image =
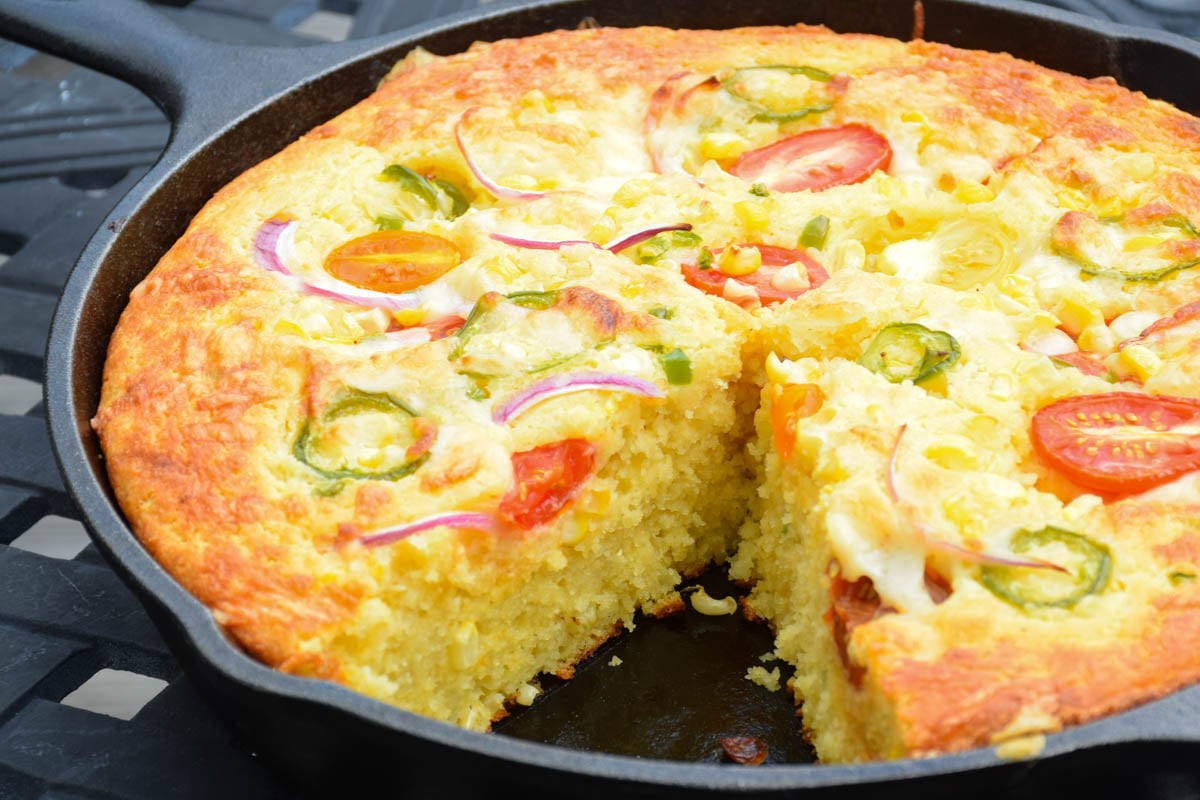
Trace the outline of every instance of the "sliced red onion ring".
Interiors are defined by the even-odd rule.
[[[279,252],[285,241],[280,240],[294,231],[295,221],[277,217],[273,217],[265,222],[259,229],[255,236],[254,245],[255,254],[260,265],[265,269],[289,276],[293,274],[289,268],[284,264]]]
[[[921,521],[913,518],[912,521],[924,544],[931,549],[940,551],[968,562],[1003,566],[1050,569],[1062,572],[1068,572],[1065,568],[1053,563],[1039,559],[1029,559],[985,553],[938,537],[935,532]],[[902,424],[898,432],[895,443],[890,454],[887,467],[887,488],[893,501],[912,517],[912,505],[901,498],[897,488],[896,475],[896,463],[902,437],[906,431],[908,424]]]
[[[256,258],[260,266],[267,270],[298,281],[303,292],[360,306],[399,310],[413,309],[421,304],[420,290],[399,294],[341,289],[331,289],[315,285],[293,272],[287,265],[287,254],[291,247],[290,238],[294,233],[295,221],[274,217],[265,222],[256,233],[253,245]]]
[[[471,156],[464,143],[461,133],[462,127],[469,117],[477,111],[479,107],[472,107],[463,113],[455,125],[454,130],[455,142],[468,167],[479,183],[497,198],[532,200],[543,197],[548,193],[533,191],[524,191],[505,187],[497,183],[486,175]]]
[[[679,223],[675,224],[655,226],[632,233],[604,245],[599,245],[589,240],[574,239],[568,240],[540,240],[500,233],[491,233],[489,238],[509,245],[528,249],[557,250],[568,246],[585,245],[600,249],[605,249],[615,253],[646,240],[660,233],[681,230],[691,230],[693,226],[688,223]]]
[[[613,252],[617,252],[651,238],[660,233],[672,231],[691,231],[693,226],[687,223],[680,223],[671,225],[657,226],[638,231],[605,245],[604,248]]]
[[[492,514],[473,512],[449,512],[429,516],[400,526],[370,533],[363,536],[359,540],[364,546],[371,547],[391,544],[421,532],[440,527],[488,531],[496,529],[496,520]]]
[[[499,233],[492,233],[489,238],[513,246],[527,249],[548,250],[557,250],[568,246],[585,245],[597,248],[601,246],[589,240],[538,240]]]
[[[665,397],[665,391],[650,381],[626,375],[605,373],[571,373],[555,375],[534,383],[514,395],[493,411],[493,420],[500,424],[505,424],[534,406],[550,398],[581,391],[606,391],[630,393],[653,398]]]
[[[393,295],[381,293],[357,292],[342,290],[333,290],[311,284],[306,281],[303,288],[306,293],[362,306],[383,308],[390,310],[405,310],[415,308],[420,305],[421,301],[419,290]]]

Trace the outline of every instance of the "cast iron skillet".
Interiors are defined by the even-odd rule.
[[[437,53],[454,53],[473,42],[576,26],[588,16],[605,25],[659,24],[676,27],[728,27],[744,24],[823,23],[838,31],[861,31],[909,39],[913,29],[913,0],[680,0],[658,4],[641,0],[536,0],[518,5],[494,5],[374,39],[295,49],[225,46],[187,35],[135,0],[0,0],[0,33],[127,80],[150,95],[172,119],[172,137],[161,159],[118,205],[92,238],[67,282],[51,329],[46,360],[45,390],[53,445],[66,482],[95,542],[144,604],[188,675],[232,726],[301,793],[342,794],[353,785],[386,789],[393,795],[458,797],[513,789],[582,797],[749,796],[763,797],[879,794],[917,796],[1028,785],[1031,775],[1062,776],[1065,789],[1078,788],[1077,775],[1110,763],[1115,752],[1127,764],[1153,769],[1200,741],[1200,686],[1104,720],[1050,736],[1041,755],[1014,764],[987,748],[939,758],[849,766],[771,765],[756,768],[621,756],[466,731],[397,710],[335,685],[279,674],[241,653],[216,626],[208,612],[159,567],[135,540],[114,501],[89,421],[95,411],[107,343],[130,291],[175,240],[208,197],[237,174],[366,95],[396,60],[417,43]],[[1108,24],[1038,5],[998,0],[925,0],[925,38],[961,46],[1000,50],[1085,76],[1105,75],[1196,113],[1200,105],[1200,47],[1180,37]]]

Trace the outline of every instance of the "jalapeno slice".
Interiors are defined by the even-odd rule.
[[[461,190],[451,182],[438,178],[428,179],[405,165],[394,164],[386,167],[382,173],[384,179],[398,183],[402,189],[417,198],[434,213],[443,213],[450,219],[454,219],[466,212],[471,205]],[[444,195],[447,200],[443,203],[440,195]],[[395,215],[390,215],[390,219],[396,219]]]
[[[481,319],[503,299],[525,308],[543,310],[553,307],[558,297],[558,291],[541,292],[535,291],[525,291],[504,295],[489,293],[481,296],[468,314],[466,320],[456,333],[457,340],[450,357],[452,361],[460,355],[467,342],[479,328]]]
[[[728,93],[756,109],[758,113],[753,117],[753,121],[763,121],[783,123],[797,120],[812,114],[826,112],[834,106],[833,100],[824,100],[795,108],[783,110],[766,105],[747,83],[756,75],[766,72],[776,72],[792,75],[802,75],[812,81],[827,83],[834,77],[829,73],[816,67],[804,65],[761,65],[737,69],[722,81],[721,85]]]
[[[686,385],[691,383],[693,376],[691,360],[681,349],[676,348],[668,352],[662,354],[658,357],[670,385]]]
[[[1112,557],[1108,547],[1086,536],[1053,526],[1047,526],[1037,531],[1023,529],[1014,534],[1009,547],[1016,554],[1026,554],[1039,550],[1046,552],[1053,547],[1061,555],[1064,547],[1067,556],[1073,563],[1063,571],[1034,567],[1006,566],[986,563],[981,569],[980,580],[985,587],[1002,600],[1020,608],[1072,607],[1084,597],[1102,591],[1106,586],[1111,575]]]
[[[1179,214],[1157,215],[1143,211],[1120,217],[1100,218],[1087,212],[1071,211],[1062,216],[1051,232],[1051,244],[1053,252],[1077,264],[1081,271],[1090,275],[1116,277],[1128,282],[1151,282],[1161,280],[1174,273],[1200,265],[1200,233],[1187,217]]]
[[[419,437],[416,413],[404,403],[385,393],[374,393],[357,390],[348,390],[328,405],[320,416],[306,418],[293,445],[293,456],[321,476],[331,480],[351,479],[362,480],[396,480],[413,473],[428,459],[432,440],[416,441],[406,451],[404,460],[375,470],[360,469],[348,465],[337,456],[336,448],[322,448],[323,439],[333,435],[336,424],[353,417],[369,414],[380,414],[407,419],[415,440]]]
[[[949,333],[931,329],[916,323],[893,323],[880,330],[872,340],[858,360],[859,364],[896,384],[908,379],[917,384],[945,370],[958,360],[960,353],[959,344]]]
[[[640,264],[651,264],[655,263],[672,250],[676,248],[693,248],[699,246],[702,241],[700,236],[691,231],[677,230],[658,234],[635,247],[635,261]]]
[[[799,245],[803,247],[819,249],[823,247],[827,237],[829,226],[829,219],[822,214],[811,219],[805,226],[799,238]]]

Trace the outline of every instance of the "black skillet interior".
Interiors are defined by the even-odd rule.
[[[235,729],[299,788],[334,791],[353,783],[462,797],[506,787],[581,795],[670,796],[680,790],[711,796],[871,793],[885,783],[889,794],[938,794],[1026,785],[1035,772],[1043,785],[1112,763],[1111,747],[1118,744],[1124,764],[1147,765],[1175,750],[1136,742],[1188,742],[1200,736],[1198,690],[1189,690],[1128,713],[1050,737],[1041,758],[1020,764],[1005,763],[986,750],[929,760],[845,767],[805,765],[808,755],[795,741],[767,738],[780,763],[751,770],[713,764],[711,744],[687,739],[727,724],[729,717],[696,721],[729,702],[729,690],[700,691],[711,678],[678,660],[672,669],[701,676],[691,698],[657,697],[663,680],[646,691],[627,685],[593,687],[599,698],[572,687],[507,726],[508,735],[475,735],[383,706],[338,687],[277,674],[246,657],[228,642],[206,612],[154,563],[132,537],[109,492],[100,452],[87,424],[96,405],[106,345],[129,292],[177,237],[205,200],[229,179],[366,94],[394,61],[417,43],[437,53],[454,53],[474,42],[575,26],[588,17],[603,25],[661,24],[676,27],[728,27],[745,24],[823,23],[836,30],[869,32],[909,39],[914,29],[912,0],[816,0],[800,3],[710,0],[655,5],[639,0],[557,0],[493,6],[375,40],[296,51],[221,48],[164,28],[152,13],[124,0],[114,15],[111,0],[0,0],[0,16],[8,35],[110,72],[141,87],[167,110],[176,127],[162,160],[114,211],[85,250],[62,296],[49,341],[45,387],[54,448],[68,484],[99,547],[139,595],[183,666]],[[1021,2],[925,0],[924,37],[961,46],[1005,51],[1085,76],[1106,75],[1195,112],[1200,110],[1200,83],[1178,78],[1200,71],[1200,51],[1184,38],[1128,29]],[[644,705],[657,722],[631,738],[628,719],[604,737],[595,709]],[[739,641],[747,654],[765,651],[761,631],[740,629],[705,652],[730,654],[724,642]],[[778,713],[779,701],[755,698],[733,716]],[[669,623],[694,640],[713,636],[711,628],[685,619]],[[683,641],[664,628],[664,642]],[[679,680],[665,664],[668,685]],[[705,713],[679,711],[682,702]],[[559,722],[545,710],[561,708]]]

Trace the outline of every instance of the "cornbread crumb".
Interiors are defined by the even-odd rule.
[[[773,692],[779,691],[781,687],[781,672],[779,667],[775,667],[769,670],[761,666],[752,666],[747,669],[746,677],[748,680]]]

